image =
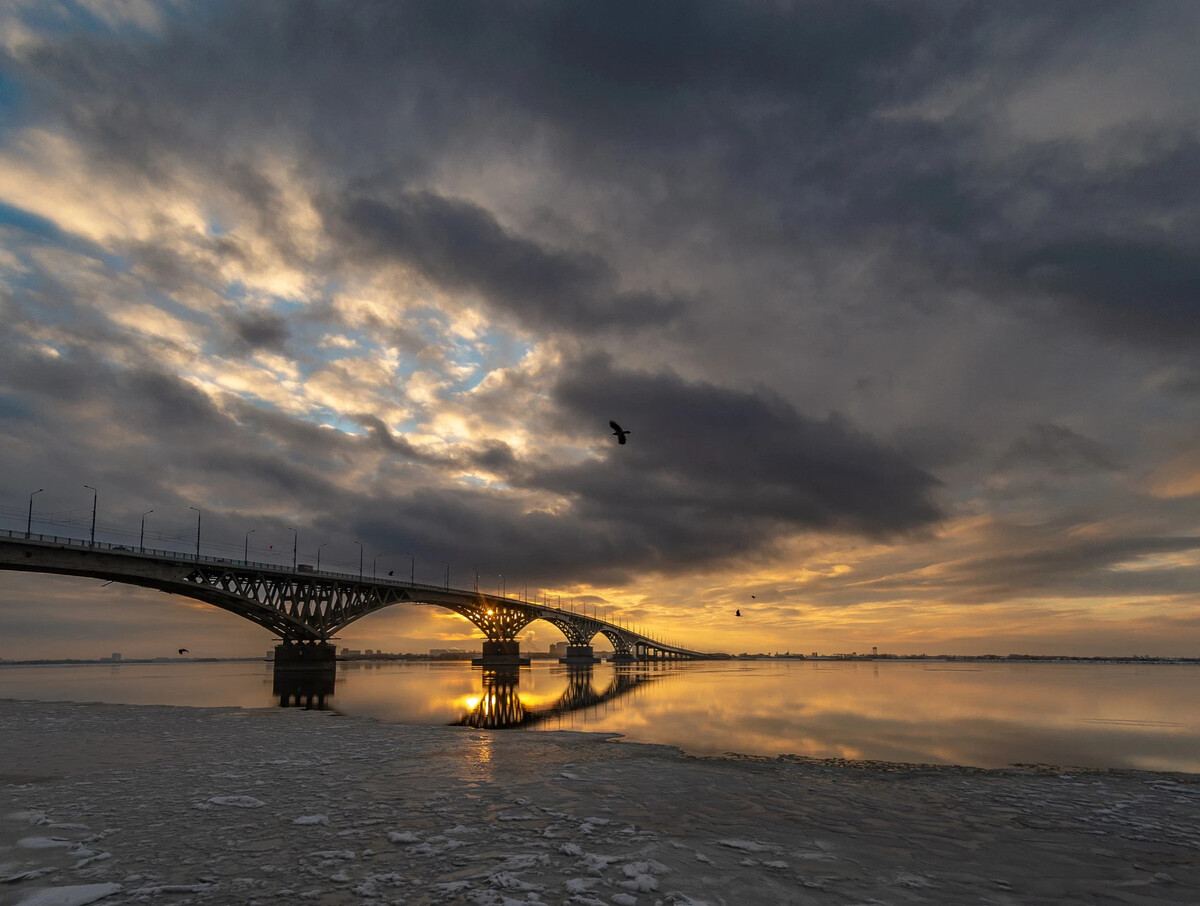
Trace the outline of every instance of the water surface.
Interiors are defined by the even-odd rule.
[[[695,754],[737,753],[1001,767],[1019,763],[1200,772],[1200,669],[1193,665],[917,662],[743,661],[690,663],[675,667],[598,665],[587,672],[535,660],[533,667],[498,674],[461,663],[352,662],[339,664],[332,688],[290,687],[266,662],[32,666],[0,665],[0,696],[25,699],[206,706],[262,707],[304,703],[393,722],[614,732],[636,741],[671,744]]]

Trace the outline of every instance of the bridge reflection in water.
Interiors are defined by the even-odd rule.
[[[563,668],[567,685],[556,698],[547,703],[526,704],[519,695],[520,668],[485,668],[480,671],[480,695],[468,698],[470,710],[451,724],[484,729],[501,729],[529,727],[575,712],[583,712],[609,704],[665,676],[669,668],[662,665],[615,665],[611,679],[600,689],[595,684],[591,665],[569,665]],[[310,710],[329,710],[335,693],[336,671],[331,669],[290,669],[276,665],[272,676],[272,693],[281,708],[295,707]]]
[[[606,688],[598,689],[593,685],[593,671],[590,665],[567,666],[567,687],[559,697],[549,704],[528,708],[519,697],[519,670],[485,669],[482,675],[482,694],[470,712],[453,724],[485,729],[502,729],[532,726],[555,717],[600,706],[629,694],[639,687],[661,678],[662,673],[632,666],[617,668]]]

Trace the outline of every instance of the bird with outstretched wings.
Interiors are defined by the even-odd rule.
[[[178,649],[179,656],[184,654],[189,653],[189,650],[185,648],[182,648]]]
[[[622,428],[617,422],[610,420],[610,425],[613,429],[613,435],[618,438],[618,443],[622,445],[626,444],[627,442],[626,438],[631,432]]]

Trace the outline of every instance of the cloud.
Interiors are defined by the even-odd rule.
[[[1049,244],[1015,262],[1017,271],[1024,274],[1031,284],[1065,300],[1080,317],[1111,336],[1172,346],[1192,344],[1200,333],[1200,234],[1193,243],[1182,247],[1175,242],[1150,242],[1127,238],[1096,237]]]
[[[589,424],[601,435],[610,416],[633,431],[630,444],[578,465],[550,470],[531,479],[562,493],[581,495],[583,508],[624,524],[631,533],[654,531],[646,526],[683,538],[705,535],[707,541],[684,559],[692,560],[720,548],[719,536],[735,539],[744,532],[747,540],[730,540],[737,549],[760,542],[773,530],[834,529],[879,536],[932,525],[941,515],[930,497],[938,482],[894,451],[864,435],[839,416],[810,419],[770,392],[736,391],[704,383],[690,383],[667,371],[649,374],[617,369],[606,358],[590,357],[564,372],[554,389],[554,398],[575,430]]]
[[[777,624],[793,622],[803,595],[840,607],[961,607],[1037,594],[1141,593],[1177,601],[1196,481],[1190,469],[1200,225],[1191,201],[1200,173],[1193,4],[839,4],[470,2],[118,4],[102,20],[65,6],[48,19],[27,3],[0,21],[0,437],[7,453],[2,493],[16,502],[43,485],[45,506],[70,511],[78,485],[96,484],[114,526],[153,506],[164,526],[204,506],[206,542],[239,550],[245,533],[301,529],[305,543],[413,552],[421,563],[517,574],[640,606],[639,588],[682,607],[711,576],[714,608],[749,584],[781,590]],[[630,445],[613,446],[609,418],[632,430]]]
[[[280,350],[284,348],[291,333],[285,319],[276,313],[268,311],[262,312],[250,312],[230,317],[231,324],[237,336],[251,349],[263,348],[273,350]]]
[[[629,329],[669,321],[679,306],[678,301],[660,298],[651,292],[619,292],[616,287],[616,273],[595,254],[547,249],[532,241],[511,235],[486,211],[475,205],[425,192],[410,192],[389,203],[355,196],[335,206],[330,229],[367,260],[390,259],[409,266],[445,289],[474,291],[502,310],[511,312],[531,326],[568,327],[579,330],[602,326],[617,326]]]
[[[1101,444],[1060,424],[1034,424],[1006,450],[996,463],[999,471],[1011,471],[1027,467],[1047,470],[1058,477],[1081,473],[1118,471],[1122,468]]]

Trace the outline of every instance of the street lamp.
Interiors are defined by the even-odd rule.
[[[141,525],[139,537],[139,552],[144,554],[144,535],[145,517],[155,511],[150,510],[143,513],[141,517]]]
[[[499,574],[498,577],[500,580],[500,596],[505,598],[504,583],[504,578],[503,574]]]
[[[190,506],[188,508],[197,511],[197,522],[196,551],[195,558],[198,562],[200,558],[200,543],[201,521],[201,511],[198,507]]]
[[[318,546],[317,551],[316,566],[316,570],[320,572],[320,563],[321,549],[328,543],[323,543]]]
[[[363,576],[363,549],[361,541],[355,541],[354,543],[360,547],[360,571],[359,578],[361,583]]]
[[[37,489],[30,494],[29,501],[29,513],[27,522],[26,539],[30,538],[31,532],[32,511],[33,503],[33,496],[37,493],[43,492],[44,488],[42,489]]]
[[[248,557],[248,546],[249,536],[255,532],[256,530],[253,529],[246,532],[245,536],[244,549],[244,562],[247,563],[249,562]]]
[[[292,531],[294,536],[293,551],[293,571],[295,572],[297,568],[298,534],[297,529],[288,526],[288,530]]]
[[[450,590],[450,567],[448,562],[444,561],[442,562],[446,569],[445,572],[445,590],[448,591]]]
[[[89,545],[94,547],[95,535],[96,514],[97,506],[98,492],[94,487],[85,485],[84,488],[93,490],[94,495],[93,502],[93,508],[91,526],[90,541]]]
[[[377,573],[376,566],[378,558],[383,554],[377,554],[373,556],[372,571],[372,576],[374,582],[377,577]]]
[[[406,555],[410,556],[410,586],[415,585],[415,556],[410,552]]]

